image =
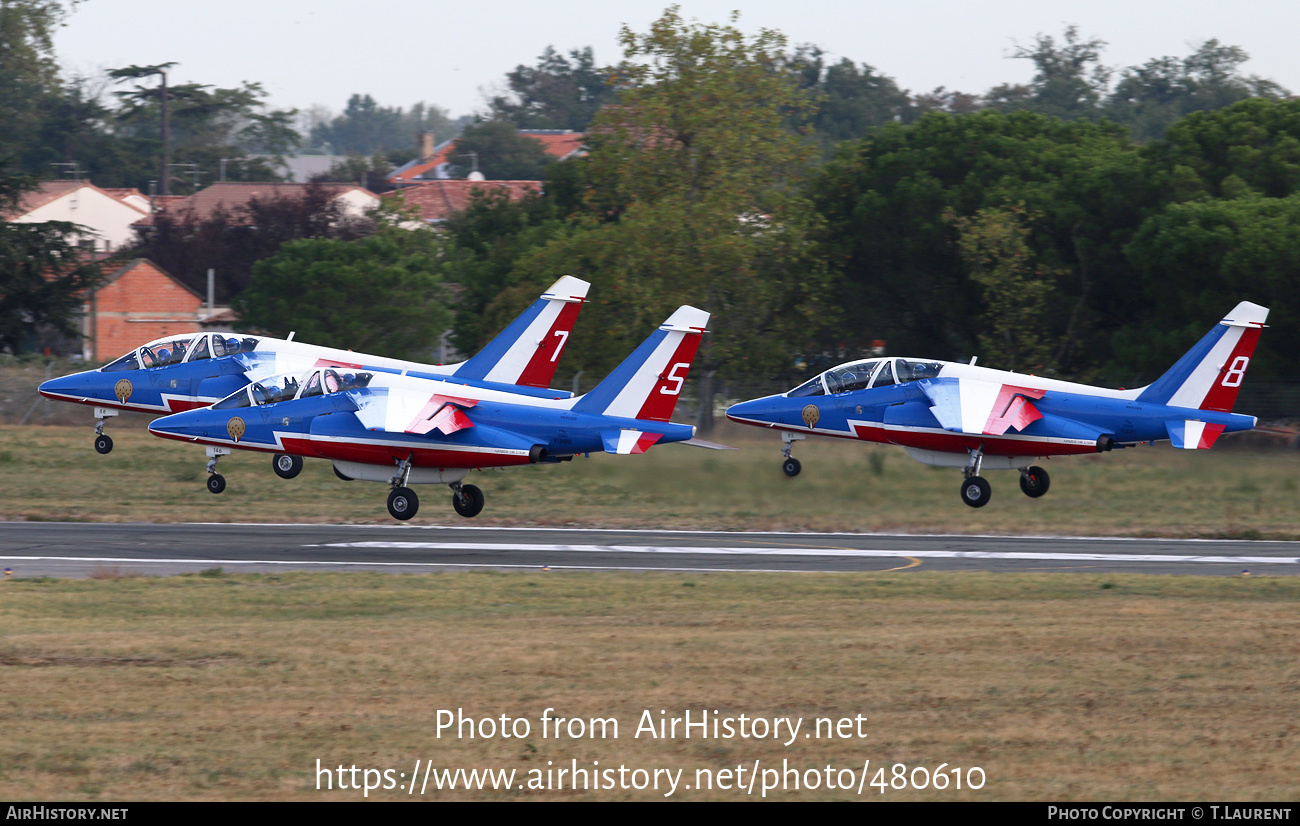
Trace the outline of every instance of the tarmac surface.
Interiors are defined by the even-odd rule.
[[[1224,540],[1118,539],[1114,538],[663,531],[577,528],[504,528],[484,526],[269,524],[168,524],[11,522],[0,525],[0,568],[10,569],[13,577],[85,577],[100,573],[171,575],[218,567],[230,572],[301,570],[367,570],[399,573],[480,568],[660,571],[895,571],[950,570],[1184,574],[1219,576],[1300,575],[1300,542]]]

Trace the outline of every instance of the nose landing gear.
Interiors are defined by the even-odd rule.
[[[392,488],[388,498],[387,505],[390,515],[399,520],[405,521],[416,515],[419,507],[418,496],[407,486],[412,466],[412,456],[408,455],[407,459],[397,462],[398,474],[389,481]]]
[[[806,439],[806,435],[786,431],[781,432],[783,442],[782,453],[784,460],[782,466],[783,473],[788,477],[796,477],[801,471],[801,463],[796,459],[792,457],[793,442]]]
[[[206,468],[209,477],[206,484],[209,491],[214,494],[219,494],[224,491],[226,484],[225,478],[216,472],[219,457],[231,454],[230,448],[212,447],[207,447],[206,454],[209,458]]]
[[[987,504],[991,497],[991,485],[979,475],[982,464],[983,454],[983,445],[970,452],[970,459],[963,471],[965,478],[960,489],[961,500],[969,506],[975,508],[982,507]]]
[[[95,407],[94,412],[96,422],[94,430],[96,435],[94,442],[95,450],[101,454],[109,454],[113,448],[113,440],[103,433],[106,418],[119,416],[119,411],[101,407]]]

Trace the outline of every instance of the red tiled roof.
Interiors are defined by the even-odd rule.
[[[505,190],[511,201],[519,201],[530,193],[541,193],[542,183],[538,181],[479,181],[446,179],[418,183],[384,195],[385,198],[402,198],[407,205],[418,208],[421,218],[427,222],[441,221],[468,207],[475,192],[489,192],[493,190]]]
[[[553,132],[538,130],[520,130],[518,134],[538,141],[546,152],[558,159],[567,158],[583,146],[585,133],[568,131],[560,132]],[[391,183],[399,183],[410,182],[448,162],[450,157],[455,154],[456,142],[452,141],[430,157],[412,166],[394,172],[386,179]]]
[[[213,184],[189,196],[159,196],[154,199],[155,208],[159,211],[177,213],[192,210],[199,220],[207,219],[220,208],[230,211],[247,204],[254,199],[300,196],[312,184],[269,182],[223,182]],[[368,190],[356,185],[342,184],[317,184],[339,195],[352,190],[358,190],[370,194]],[[135,225],[149,225],[152,221],[150,215]]]

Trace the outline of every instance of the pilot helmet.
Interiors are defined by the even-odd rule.
[[[236,338],[232,337],[227,339],[225,343],[227,348],[227,352],[230,353],[238,352],[240,348],[240,341]]]

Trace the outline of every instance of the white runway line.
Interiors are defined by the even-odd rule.
[[[15,561],[82,562],[147,565],[162,564],[188,564],[210,566],[251,566],[262,565],[376,568],[480,568],[484,567],[538,570],[608,570],[697,573],[709,572],[768,573],[805,573],[784,569],[738,568],[715,568],[660,566],[567,565],[540,563],[467,562],[417,562],[278,560],[172,559],[42,556],[0,556],[0,564]],[[807,573],[823,573],[818,570]]]
[[[1169,562],[1228,564],[1300,564],[1300,557],[1215,556],[1156,554],[1133,554],[967,551],[810,548],[699,547],[681,546],[511,544],[491,543],[367,541],[304,546],[327,548],[494,551],[504,552],[583,553],[710,555],[857,557],[1006,559],[1052,561]]]

